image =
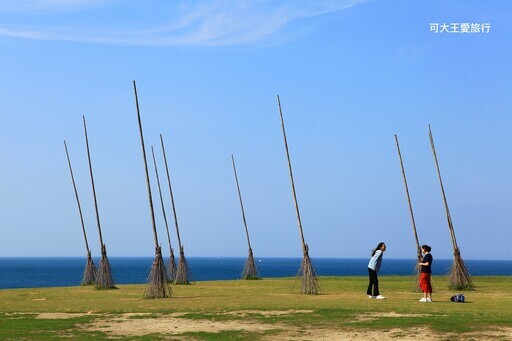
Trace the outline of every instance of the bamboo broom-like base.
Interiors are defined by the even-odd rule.
[[[190,272],[189,268],[188,263],[185,257],[183,247],[181,247],[180,250],[180,257],[176,273],[176,277],[174,283],[174,284],[179,285],[186,285],[190,284],[189,278],[190,276]]]
[[[307,243],[303,248],[303,257],[298,274],[302,279],[302,284],[301,293],[308,295],[314,295],[319,293],[320,291],[318,279],[316,272],[312,264],[308,251],[309,251]]]
[[[415,279],[414,290],[417,292],[422,292],[420,283],[421,273],[421,265],[418,264],[423,260],[421,259],[423,259],[421,251],[418,250],[416,264],[414,269]]]
[[[451,267],[449,276],[450,284],[450,288],[460,290],[473,290],[474,287],[471,276],[464,263],[459,252],[458,248],[454,253],[454,261]]]
[[[168,270],[169,268],[169,282],[171,282],[175,280],[176,276],[177,268],[174,254],[173,249],[171,249],[169,263]]]
[[[414,271],[415,277],[415,281],[414,290],[417,292],[421,292],[420,280],[421,272],[421,267],[419,264],[419,262],[416,262],[416,265]]]
[[[163,298],[167,297],[171,297],[171,289],[169,284],[166,270],[162,256],[160,247],[157,247],[156,250],[155,258],[152,265],[150,273],[148,277],[148,281],[143,297],[147,299]]]
[[[95,281],[95,288],[99,290],[103,290],[116,289],[111,271],[111,267],[107,255],[106,248],[103,244],[102,251],[102,256],[96,276]]]
[[[90,251],[89,250],[88,254],[86,266],[82,277],[81,285],[84,286],[94,285],[95,283],[96,274],[97,270],[91,256]]]
[[[257,267],[256,267],[253,255],[252,249],[250,247],[248,258],[247,258],[241,278],[245,280],[255,280],[260,279]]]

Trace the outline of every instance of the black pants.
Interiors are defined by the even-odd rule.
[[[379,295],[378,280],[377,272],[370,268],[368,268],[369,278],[369,283],[368,287],[367,292],[368,295],[377,296]],[[372,290],[372,285],[373,287],[373,293]]]

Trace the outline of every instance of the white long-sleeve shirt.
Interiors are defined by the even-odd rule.
[[[377,250],[370,260],[368,265],[368,269],[369,268],[377,272],[379,271],[382,261],[383,251],[381,250]]]

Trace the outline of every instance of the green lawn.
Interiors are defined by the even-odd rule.
[[[366,277],[325,277],[321,279],[322,294],[313,297],[299,294],[300,282],[295,278],[267,279],[259,281],[229,281],[197,282],[189,286],[172,286],[173,298],[148,300],[142,298],[145,285],[120,285],[118,290],[98,291],[91,287],[38,288],[0,290],[0,340],[32,340],[65,338],[76,339],[119,339],[142,340],[165,339],[231,340],[290,339],[370,339],[378,337],[382,339],[410,338],[419,333],[432,339],[481,339],[512,340],[512,282],[510,277],[473,277],[477,290],[466,292],[467,304],[451,303],[450,296],[457,293],[448,289],[446,277],[434,277],[434,303],[419,303],[420,294],[414,289],[415,278],[382,276],[380,280],[381,293],[388,298],[384,300],[368,299],[365,294],[367,282]]]

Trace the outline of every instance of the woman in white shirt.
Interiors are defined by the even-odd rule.
[[[380,268],[382,261],[383,254],[386,249],[386,246],[384,242],[380,242],[377,246],[372,252],[372,256],[369,262],[368,267],[369,279],[369,283],[367,291],[367,295],[369,295],[369,298],[384,299],[385,297],[380,294],[378,284],[378,278],[377,274]]]

